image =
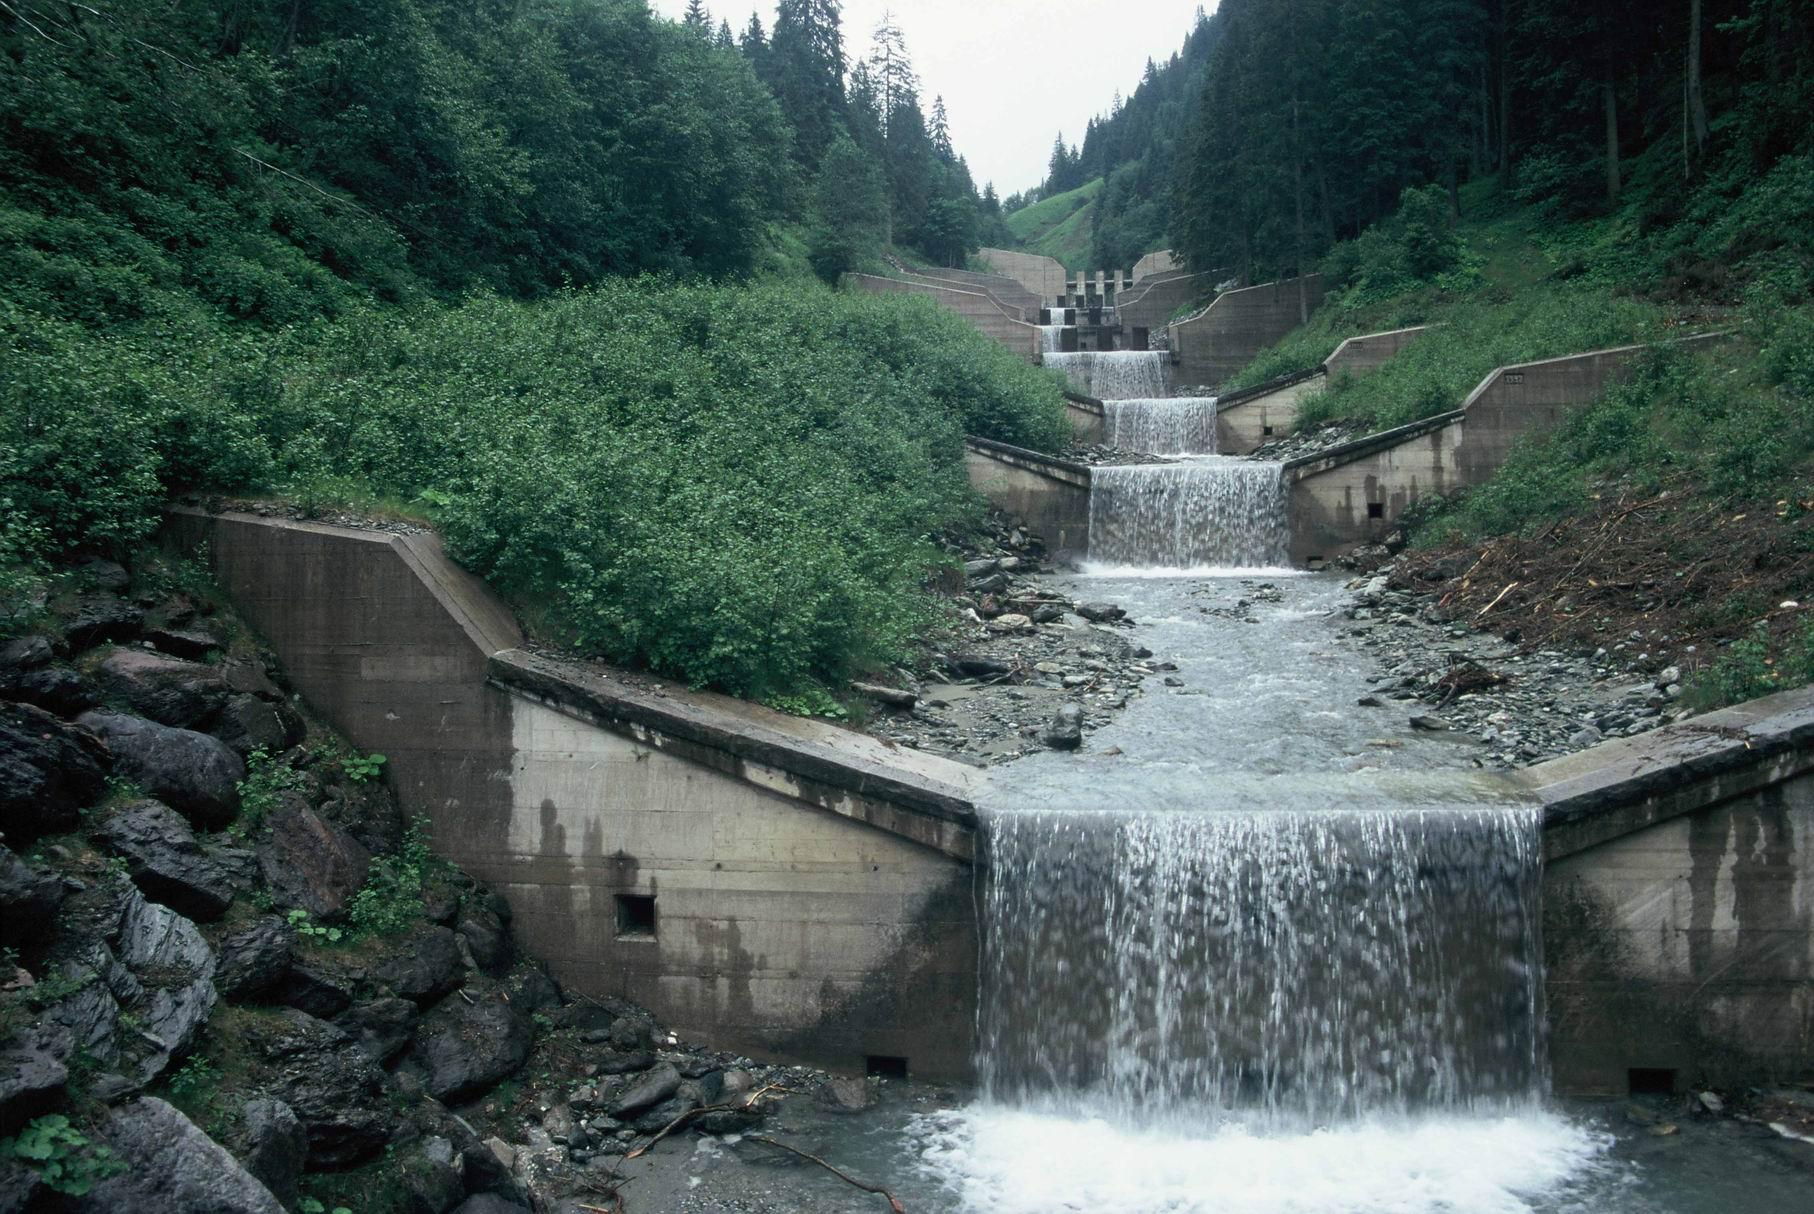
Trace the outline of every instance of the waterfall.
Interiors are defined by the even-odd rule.
[[[1039,326],[1041,337],[1041,352],[1049,355],[1060,351],[1062,344],[1062,334],[1067,326],[1060,324]]]
[[[1209,458],[1181,464],[1096,467],[1092,472],[1088,557],[1094,564],[1155,569],[1277,569],[1289,561],[1288,524],[1281,464],[1229,458]]]
[[[1216,432],[1216,397],[1177,397],[1167,398],[1116,400],[1105,401],[1106,441],[1109,446],[1123,450],[1166,456],[1215,453],[1217,449]]]
[[[1141,351],[1108,351],[1047,355],[1043,361],[1046,366],[1063,371],[1078,392],[1103,400],[1151,399],[1166,395],[1165,370],[1167,355],[1163,352]]]
[[[1050,809],[998,812],[985,818],[989,861],[977,1061],[987,1100],[1000,1104],[1068,1109],[1136,1125],[1213,1124],[1231,1117],[1252,1129],[1302,1130],[1375,1114],[1529,1109],[1542,1095],[1539,808],[1467,807],[1073,811]]]

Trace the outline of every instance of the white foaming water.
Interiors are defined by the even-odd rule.
[[[1282,464],[1214,457],[1174,465],[1098,466],[1092,470],[1088,559],[1096,568],[1120,566],[1207,571],[1271,571],[1283,569],[1290,558]]]
[[[1566,1196],[1573,1180],[1594,1171],[1610,1139],[1538,1111],[1499,1118],[1442,1117],[1417,1121],[1360,1123],[1301,1135],[1261,1137],[1234,1125],[1195,1133],[1128,1130],[1099,1118],[980,1106],[920,1119],[914,1133],[922,1168],[950,1194],[958,1208],[980,1214],[1047,1214],[1051,1211],[1098,1211],[1111,1214],[1528,1214]]]
[[[1043,360],[1046,366],[1063,371],[1078,392],[1104,400],[1152,399],[1166,396],[1165,361],[1168,356],[1164,351],[1096,351],[1049,354]]]
[[[1040,326],[1042,353],[1051,354],[1061,350],[1063,330],[1068,326],[1061,324]]]
[[[1171,397],[1116,400],[1105,400],[1105,438],[1109,446],[1123,450],[1165,456],[1215,454],[1217,450],[1216,418],[1217,402],[1216,397]]]

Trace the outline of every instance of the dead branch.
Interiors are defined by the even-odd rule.
[[[787,1152],[817,1165],[859,1190],[883,1196],[887,1199],[894,1214],[907,1214],[902,1202],[885,1188],[856,1179],[823,1159],[797,1148],[765,1136],[749,1135],[749,1140],[763,1143]]]
[[[713,1112],[735,1112],[752,1111],[762,1098],[772,1093],[788,1094],[790,1090],[774,1084],[769,1084],[753,1092],[739,1104],[724,1104],[704,1106],[686,1111],[655,1133],[648,1141],[624,1156],[625,1163],[639,1158],[687,1122],[697,1116]]]

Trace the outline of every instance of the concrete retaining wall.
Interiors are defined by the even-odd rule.
[[[960,269],[935,268],[909,271],[910,276],[940,285],[987,294],[1010,311],[1029,323],[1036,323],[1039,309],[1049,305],[1018,282],[1003,275],[979,273]]]
[[[1304,318],[1320,304],[1324,291],[1321,274],[1222,293],[1204,312],[1170,326],[1170,345],[1179,383],[1214,389],[1303,322]]]
[[[1218,451],[1230,455],[1248,454],[1263,444],[1296,431],[1300,404],[1303,399],[1323,388],[1327,380],[1319,369],[1285,377],[1218,398],[1216,420]]]
[[[1087,446],[1100,444],[1105,441],[1106,429],[1105,407],[1100,400],[1072,393],[1066,393],[1066,413],[1071,423],[1075,440],[1080,445]]]
[[[1170,274],[1142,283],[1118,298],[1116,316],[1124,334],[1130,335],[1138,328],[1154,333],[1162,331],[1178,309],[1212,293],[1218,277],[1212,273],[1199,274]]]
[[[1030,533],[1039,537],[1052,555],[1082,558],[1088,550],[1091,475],[1090,468],[1003,443],[972,437],[966,439],[966,465],[971,485],[997,508],[1016,516]]]
[[[849,276],[851,282],[860,289],[874,294],[917,294],[930,298],[969,321],[985,334],[1030,361],[1036,361],[1040,348],[1040,335],[1037,326],[1026,323],[988,295],[943,287],[929,282],[886,278],[861,274]]]
[[[1175,271],[1181,268],[1172,250],[1164,250],[1147,255],[1136,262],[1133,268],[1133,276],[1136,282],[1151,276]]]
[[[1050,306],[1067,292],[1070,274],[1061,263],[1050,257],[1010,250],[983,248],[976,258],[991,270],[1016,281],[1042,300],[1042,306]]]
[[[1640,1071],[1648,1082],[1696,1090],[1803,1081],[1814,1074],[1814,690],[1804,688],[1537,766],[1519,777],[1545,804],[1544,932],[1552,1067],[1557,1088],[1573,1093],[1624,1095]]]
[[[915,1073],[956,1078],[968,1073],[976,959],[970,876],[974,823],[968,800],[970,769],[743,703],[645,679],[532,657],[498,601],[443,556],[435,539],[189,511],[172,520],[174,541],[192,548],[204,541],[217,578],[274,648],[300,693],[359,748],[381,752],[405,811],[430,817],[437,849],[505,894],[521,941],[578,992],[635,998],[685,1034],[763,1057],[800,1058],[859,1073],[870,1056],[905,1058]],[[619,932],[619,897],[654,898],[654,939]]]
[[[1430,326],[1418,326],[1386,332],[1352,337],[1344,341],[1324,362],[1322,368],[1327,375],[1334,377],[1343,373],[1358,375],[1378,368],[1427,331]]]

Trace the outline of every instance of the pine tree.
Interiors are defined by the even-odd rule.
[[[711,16],[702,0],[689,0],[683,20],[687,27],[704,37],[709,37],[711,33]]]
[[[930,131],[934,151],[943,162],[950,163],[955,159],[955,152],[951,141],[948,117],[942,94],[935,97]]]
[[[765,31],[758,14],[752,13],[749,23],[740,39],[740,49],[758,78],[772,86],[770,50]]]
[[[837,133],[844,109],[844,63],[839,0],[781,0],[769,48],[772,62],[770,81],[784,112],[796,132],[796,160],[812,169]]]
[[[876,28],[869,63],[886,129],[895,111],[911,97],[917,106],[919,82],[913,68],[903,33],[889,11],[885,11],[882,21]]]
[[[727,20],[721,21],[715,44],[720,50],[737,50],[737,43]]]

